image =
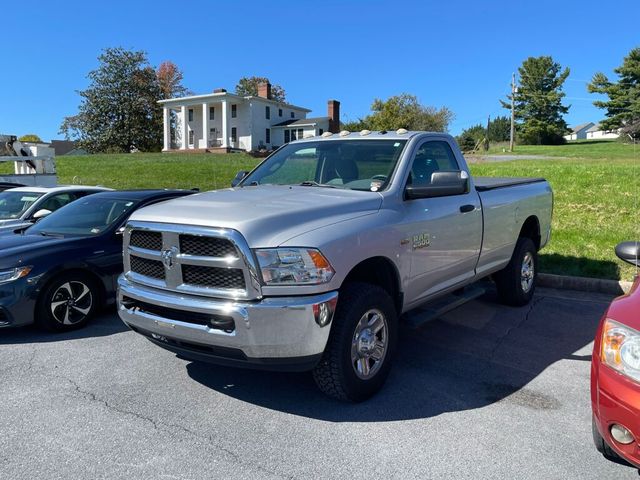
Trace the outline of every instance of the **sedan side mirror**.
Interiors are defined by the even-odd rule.
[[[249,172],[250,171],[246,171],[242,170],[244,171],[239,171],[231,183],[231,187],[236,187],[246,176]]]
[[[32,217],[32,219],[37,222],[39,220],[47,216],[52,213],[50,210],[46,209],[39,209]]]
[[[454,170],[449,170],[445,171],[437,171],[431,174],[431,182],[426,185],[407,185],[405,192],[407,199],[417,199],[465,194],[469,192],[469,176],[466,171]]]
[[[622,260],[632,265],[640,267],[640,263],[638,259],[640,258],[640,241],[630,241],[628,242],[623,242],[619,244],[615,247],[615,252],[618,257]]]

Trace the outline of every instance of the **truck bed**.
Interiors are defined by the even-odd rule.
[[[481,192],[486,191],[520,185],[542,182],[544,182],[545,178],[525,177],[474,177],[474,182],[476,190]]]

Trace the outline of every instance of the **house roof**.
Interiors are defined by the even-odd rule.
[[[234,100],[239,101],[245,100],[250,101],[256,99],[265,102],[274,104],[282,107],[286,107],[305,112],[309,112],[312,110],[284,102],[280,102],[275,100],[257,96],[242,96],[227,92],[218,92],[216,93],[203,94],[167,99],[158,101],[158,104],[170,106],[195,105],[210,101]]]
[[[321,122],[327,121],[331,118],[327,117],[311,117],[313,118],[296,119],[292,119],[281,122],[272,126],[272,128],[281,127],[296,126],[314,126]]]
[[[588,129],[587,132],[592,132],[599,131],[602,129],[600,123],[597,123]]]
[[[580,124],[573,127],[572,128],[572,132],[575,133],[579,132],[587,128],[589,128],[593,126],[595,124],[592,122],[585,122],[587,123]]]
[[[68,140],[51,140],[49,146],[53,148],[57,156],[64,155],[76,148],[76,142]]]

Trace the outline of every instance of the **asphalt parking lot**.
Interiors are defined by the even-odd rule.
[[[540,289],[532,305],[517,309],[498,306],[491,293],[418,330],[403,329],[396,364],[384,391],[368,402],[353,406],[322,397],[307,374],[284,374],[231,369],[193,363],[178,358],[124,328],[113,312],[107,312],[82,331],[55,336],[30,328],[0,332],[0,478],[188,478],[462,478],[579,479],[638,478],[637,470],[605,460],[592,448],[589,391],[589,366],[594,330],[610,298]]]

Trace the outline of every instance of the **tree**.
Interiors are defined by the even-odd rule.
[[[42,143],[44,142],[42,140],[38,135],[34,134],[27,134],[20,137],[19,136],[19,141],[21,142]]]
[[[502,142],[509,141],[510,137],[510,121],[509,117],[504,116],[500,116],[490,120],[489,125],[488,137],[490,142]]]
[[[604,73],[596,73],[588,87],[588,92],[603,94],[608,97],[608,101],[598,100],[593,102],[596,107],[606,110],[606,119],[599,123],[606,130],[614,130],[619,128],[625,133],[636,139],[640,139],[640,47],[633,49],[624,59],[622,65],[614,70],[619,78],[619,82],[611,82]]]
[[[449,123],[454,117],[453,113],[445,107],[439,109],[435,107],[422,105],[414,95],[405,93],[391,97],[384,101],[376,98],[371,107],[372,113],[359,121],[370,130],[395,130],[402,128],[410,130],[447,131]]]
[[[478,124],[464,130],[456,139],[460,147],[464,151],[469,151],[473,150],[477,148],[481,142],[483,143],[487,136],[486,129],[483,125]]]
[[[134,148],[143,151],[158,151],[162,144],[162,113],[157,101],[163,97],[155,70],[149,64],[143,51],[131,51],[120,48],[106,48],[98,58],[100,67],[88,73],[90,84],[87,89],[78,92],[82,98],[77,115],[65,118],[61,126],[61,131],[66,137],[78,139],[79,145],[91,152],[129,152]]]
[[[569,68],[562,69],[559,63],[553,61],[552,56],[542,56],[527,58],[518,70],[520,78],[520,85],[515,96],[515,117],[518,122],[518,137],[520,142],[526,144],[559,144],[564,142],[563,135],[567,132],[568,128],[563,116],[570,109],[562,104],[562,99],[565,95],[562,91],[562,86],[570,72]],[[510,108],[510,102],[501,101],[503,107]]]
[[[258,86],[262,83],[271,83],[268,78],[252,76],[253,77],[244,77],[239,80],[235,88],[236,94],[243,96],[258,96]],[[286,92],[282,86],[275,84],[271,84],[271,99],[282,102],[285,102]]]
[[[157,77],[162,99],[176,98],[186,96],[192,93],[187,88],[182,85],[183,75],[177,66],[172,61],[165,61],[160,64],[156,70]]]

